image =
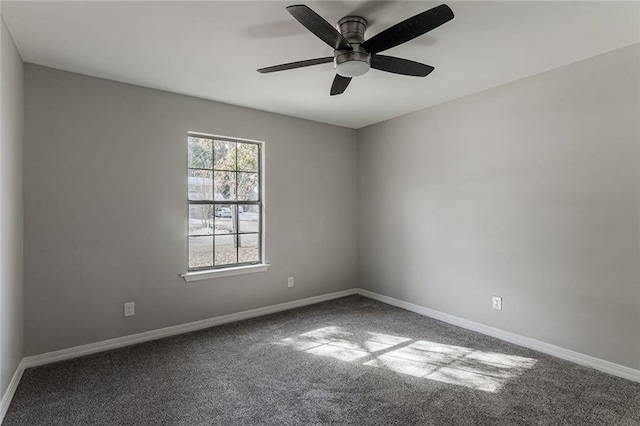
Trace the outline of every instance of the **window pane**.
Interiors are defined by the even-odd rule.
[[[236,241],[237,235],[234,234],[230,235],[219,235],[215,237],[215,264],[218,265],[232,264],[237,263],[237,254]]]
[[[212,147],[212,140],[210,139],[188,136],[188,167],[195,168],[199,168],[212,169],[212,158],[213,154]]]
[[[197,237],[189,237],[189,268],[209,267],[213,266],[213,236],[201,236]]]
[[[189,235],[209,235],[213,233],[212,229],[214,224],[213,217],[213,205],[189,205]]]
[[[236,172],[228,172],[214,171],[215,193],[215,200],[236,200],[236,181],[235,183],[236,176]]]
[[[239,259],[238,260],[239,263],[248,262],[259,262],[259,251],[258,247],[259,239],[259,234],[244,234],[239,236],[240,246],[238,252]]]
[[[240,211],[239,214],[239,233],[251,233],[259,231],[259,212],[260,207],[256,205],[239,205],[238,207]]]
[[[238,185],[238,199],[241,200],[257,201],[259,197],[258,173],[245,173],[239,172],[241,173],[237,173]]]
[[[258,172],[258,144],[242,143],[238,143],[237,150],[237,156],[238,170],[247,171]]]
[[[188,172],[188,200],[211,200],[213,197],[213,189],[212,172],[205,170],[198,170],[190,169]]]
[[[215,205],[215,234],[225,234],[236,233],[235,226],[235,214],[236,206],[232,205]]]
[[[236,170],[236,143],[234,142],[215,140],[214,143],[214,168],[218,170]]]

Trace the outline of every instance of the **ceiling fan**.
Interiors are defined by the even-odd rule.
[[[352,78],[363,75],[371,68],[392,73],[411,76],[424,77],[433,71],[434,67],[410,60],[378,54],[381,52],[409,41],[426,33],[453,19],[454,15],[448,5],[442,4],[405,20],[390,27],[365,41],[364,36],[368,23],[364,18],[357,16],[346,16],[339,20],[337,26],[338,30],[306,5],[293,5],[286,8],[288,12],[306,28],[334,49],[334,56],[299,61],[258,69],[259,73],[269,73],[333,62],[336,73],[329,95],[343,94]]]

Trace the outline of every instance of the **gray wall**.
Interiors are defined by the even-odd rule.
[[[25,272],[25,355],[30,355],[354,287],[357,282],[364,288],[631,367],[640,369],[640,291],[639,100],[640,48],[636,45],[357,131],[132,86],[31,65],[25,67]],[[186,269],[185,135],[189,130],[266,140],[267,260],[273,264],[269,272],[188,283],[177,276]],[[122,318],[122,302],[136,301],[136,317]],[[503,296],[504,311],[491,310],[491,295]],[[288,290],[285,277],[296,276],[296,287]]]
[[[23,192],[22,188],[23,122],[23,66],[21,58],[0,15],[0,160],[0,346],[0,396],[3,395],[23,355]]]
[[[25,64],[25,352],[26,356],[355,287],[357,283],[357,187],[357,144],[354,130],[252,110]],[[266,254],[272,266],[267,272],[187,283],[177,275],[187,270],[186,219],[186,137],[188,130],[266,141]],[[123,318],[123,302],[136,301],[136,316]],[[296,287],[287,288],[287,276],[295,276]]]
[[[359,282],[363,288],[634,368],[640,368],[639,190],[640,48],[634,45],[539,75],[359,130]],[[491,295],[503,296],[503,312],[491,310]]]

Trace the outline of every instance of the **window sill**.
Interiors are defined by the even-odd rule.
[[[188,272],[180,276],[187,282],[218,278],[251,273],[263,272],[268,270],[268,268],[272,265],[264,263],[260,264],[237,267],[221,269],[192,272]]]

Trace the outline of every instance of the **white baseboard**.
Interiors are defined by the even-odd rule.
[[[560,347],[534,339],[468,320],[418,305],[359,288],[357,293],[368,298],[401,308],[438,320],[512,343],[585,366],[613,375],[640,383],[640,370],[634,369]]]
[[[1,425],[7,412],[13,397],[24,372],[25,368],[23,359],[19,364],[5,392],[0,401],[0,423]]]
[[[223,324],[266,315],[322,302],[347,296],[357,294],[358,289],[347,290],[259,308],[188,323],[145,332],[98,342],[74,347],[23,358],[24,368],[28,368],[74,358],[95,353],[127,346],[153,340],[185,333]]]

